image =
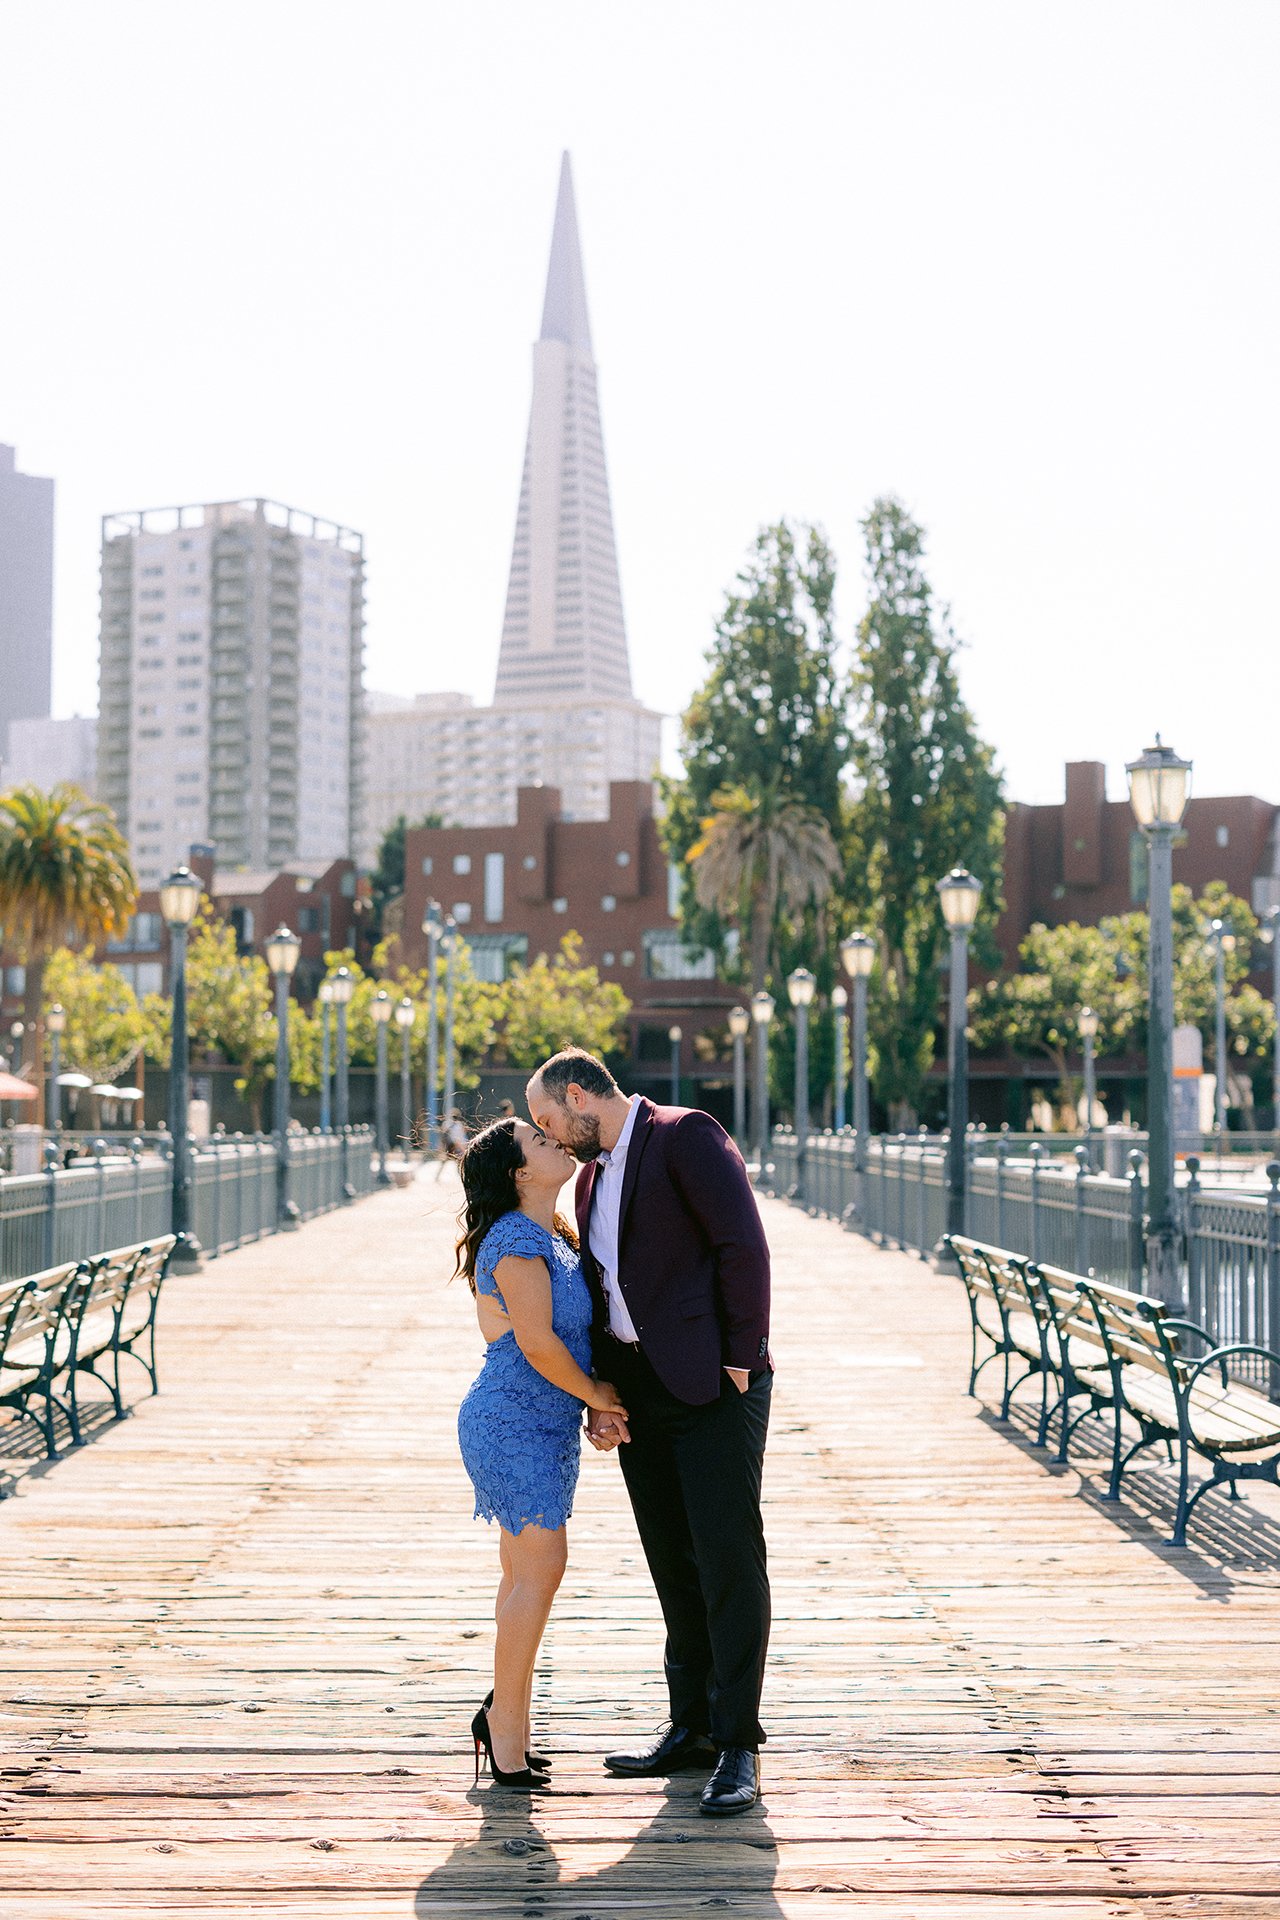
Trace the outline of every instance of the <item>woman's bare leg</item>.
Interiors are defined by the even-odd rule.
[[[502,1544],[512,1571],[512,1586],[497,1615],[495,1649],[495,1693],[489,1719],[496,1763],[506,1772],[524,1767],[533,1673],[543,1632],[566,1565],[566,1529],[546,1529],[531,1524],[515,1535],[503,1531]]]
[[[515,1578],[508,1545],[509,1536],[500,1528],[500,1552],[501,1574],[495,1605],[495,1622],[512,1590]],[[525,1742],[526,1749],[532,1742],[531,1725],[528,1713],[526,1713]]]

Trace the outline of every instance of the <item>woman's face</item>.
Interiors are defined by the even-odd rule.
[[[558,1190],[575,1166],[573,1155],[550,1138],[540,1127],[517,1119],[515,1127],[516,1140],[522,1152],[525,1167],[532,1183]]]

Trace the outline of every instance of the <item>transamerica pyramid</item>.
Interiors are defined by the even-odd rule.
[[[540,335],[533,349],[532,396],[494,699],[506,705],[632,699],[631,679],[570,161],[567,151],[562,160]]]

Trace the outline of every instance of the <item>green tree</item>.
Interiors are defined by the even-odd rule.
[[[207,898],[201,904],[189,935],[187,966],[188,1028],[192,1050],[198,1054],[218,1054],[240,1069],[235,1089],[249,1104],[254,1130],[262,1128],[264,1090],[273,1076],[276,1032],[271,979],[265,960],[257,954],[239,954],[233,927],[217,916]],[[171,1003],[167,997],[151,995],[144,1001],[147,1057],[167,1065],[170,1056]]]
[[[698,906],[747,931],[749,977],[753,993],[763,988],[774,952],[774,938],[780,907],[795,916],[810,905],[821,906],[828,898],[841,869],[840,854],[828,823],[817,809],[779,795],[776,788],[758,796],[739,786],[713,795],[713,812],[702,824],[702,835],[685,856],[693,874],[694,896]]]
[[[1082,1053],[1078,1024],[1080,1009],[1089,1005],[1100,1019],[1096,1045],[1099,1056],[1124,1052],[1140,1024],[1143,1008],[1142,995],[1133,977],[1116,971],[1114,947],[1103,929],[1072,922],[1056,926],[1034,925],[1019,947],[1020,970],[993,979],[970,994],[970,1023],[974,1043],[980,1050],[1011,1053],[1019,1058],[1048,1060],[1057,1075],[1062,1118],[1068,1127],[1074,1126],[1079,1087],[1069,1064]]]
[[[399,943],[388,939],[374,947],[370,973],[361,968],[352,949],[332,950],[324,955],[327,973],[346,965],[355,981],[347,1018],[349,1058],[353,1066],[370,1067],[376,1063],[376,1029],[371,1006],[379,990],[384,988],[395,1002],[409,996],[417,1013],[409,1047],[412,1073],[426,1077],[429,992],[427,970],[391,963]],[[477,1084],[479,1065],[493,1045],[503,1002],[503,988],[475,979],[468,947],[460,940],[455,959],[455,1015],[456,1083],[461,1089]],[[291,1073],[300,1091],[315,1092],[320,1082],[322,1007],[319,1003],[308,1013],[297,1010],[297,1039],[292,1008],[290,1029]],[[439,1033],[438,1092],[444,1083],[443,1045],[446,1001],[446,963],[443,955],[438,955],[435,991]],[[392,1024],[388,1037],[394,1063],[399,1030]]]
[[[35,1117],[43,1119],[43,1075],[36,1069],[43,1056],[44,971],[52,950],[68,941],[91,945],[123,929],[136,906],[137,886],[126,843],[110,809],[90,799],[73,784],[61,783],[47,792],[31,784],[15,786],[0,795],[0,921],[8,944],[19,952],[26,966],[24,1060],[41,1091]]]
[[[118,967],[96,963],[90,953],[61,947],[49,954],[44,975],[44,1016],[54,1004],[61,1004],[67,1017],[61,1048],[62,1070],[83,1073],[96,1083],[118,1083],[118,1077],[132,1068],[142,1047],[145,1033],[144,1016],[131,986]]]
[[[814,810],[828,823],[839,818],[841,770],[848,748],[833,616],[834,561],[821,533],[809,527],[795,531],[785,521],[763,529],[717,624],[706,679],[682,718],[682,778],[664,781],[663,840],[669,857],[683,869],[681,920],[691,944],[723,945],[724,922],[720,908],[700,901],[690,854],[705,839],[708,823],[727,794],[737,796],[729,807],[756,813],[773,828],[788,805]],[[743,928],[758,951],[759,927]],[[727,902],[734,889],[707,889]],[[735,901],[750,916],[751,899]]]
[[[912,1125],[933,1054],[940,1002],[939,968],[947,938],[940,915],[936,883],[954,864],[966,865],[984,885],[979,938],[988,933],[999,909],[1003,829],[1001,784],[991,748],[980,738],[958,684],[956,639],[946,610],[937,608],[925,571],[923,532],[898,500],[881,498],[864,521],[871,600],[857,633],[853,679],[853,797],[847,832],[846,891],[855,913],[877,937],[880,961],[871,984],[870,1017],[877,1091],[896,1127]]]
[[[551,1054],[570,1044],[602,1056],[620,1050],[625,1041],[625,1022],[631,1003],[619,985],[601,980],[596,967],[581,961],[582,937],[572,930],[564,935],[554,959],[540,954],[530,965],[516,967],[505,984],[495,1057],[512,1067],[533,1069]]]

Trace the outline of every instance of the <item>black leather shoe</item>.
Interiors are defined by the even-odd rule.
[[[676,1725],[668,1724],[653,1745],[641,1751],[613,1753],[605,1756],[604,1765],[613,1773],[629,1777],[644,1777],[666,1775],[696,1765],[704,1765],[717,1751],[707,1736]]]
[[[745,1749],[729,1748],[720,1752],[714,1770],[700,1798],[700,1812],[708,1816],[723,1817],[741,1813],[755,1805],[760,1793],[760,1766],[758,1753]]]

